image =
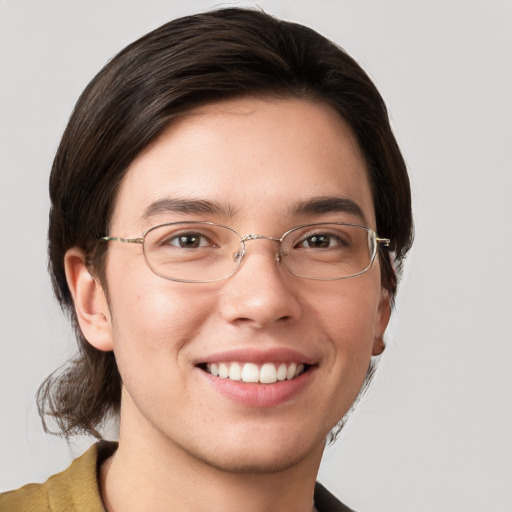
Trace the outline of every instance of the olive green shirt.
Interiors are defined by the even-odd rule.
[[[86,453],[74,460],[66,470],[51,477],[44,484],[29,484],[19,489],[0,494],[0,512],[106,512],[100,497],[98,482],[98,471],[101,463],[117,449],[117,443],[101,441],[90,448]],[[317,483],[315,489],[315,506],[319,512],[353,512],[334,497],[323,487]]]

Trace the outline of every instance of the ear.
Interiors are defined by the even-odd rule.
[[[390,318],[391,312],[391,298],[388,290],[384,288],[381,288],[381,295],[377,312],[374,335],[374,340],[372,352],[372,356],[376,356],[382,354],[385,348],[384,334]]]
[[[103,288],[99,282],[90,272],[86,264],[86,257],[82,250],[73,248],[66,252],[64,259],[67,282],[72,295],[79,325],[86,340],[97,349],[103,351],[113,351],[112,332],[112,323],[108,303]]]

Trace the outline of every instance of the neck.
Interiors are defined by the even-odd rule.
[[[324,446],[322,442],[301,460],[287,467],[271,472],[248,470],[244,472],[231,471],[201,460],[164,436],[160,433],[136,432],[122,427],[120,432],[119,447],[116,453],[102,465],[100,476],[100,490],[107,512],[124,512],[132,510],[143,510],[147,512],[190,512],[200,510],[221,510],[225,512],[309,512],[314,511],[313,495],[316,478]]]

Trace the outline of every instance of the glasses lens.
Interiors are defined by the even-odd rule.
[[[144,253],[149,267],[157,274],[165,278],[178,281],[195,282],[202,282],[217,281],[228,277],[235,272],[240,262],[239,254],[241,243],[241,239],[234,231],[227,227],[208,223],[190,222],[159,225],[149,230],[146,234],[144,240]]]
[[[299,276],[315,279],[341,279],[355,276],[367,270],[371,265],[376,252],[375,234],[372,230],[363,226],[344,224],[317,224],[297,228],[287,233],[282,242],[283,260],[291,272]]]

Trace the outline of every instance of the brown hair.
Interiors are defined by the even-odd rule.
[[[85,89],[77,103],[64,133],[53,164],[50,180],[49,267],[56,296],[74,324],[79,346],[79,356],[60,373],[51,374],[41,386],[38,395],[39,410],[46,429],[45,416],[53,417],[64,436],[85,432],[98,436],[97,428],[108,415],[117,413],[120,405],[121,383],[113,353],[98,351],[87,342],[79,329],[64,269],[64,255],[72,246],[85,250],[90,267],[106,287],[103,276],[103,261],[107,245],[97,240],[107,233],[118,187],[130,162],[178,116],[199,105],[218,100],[248,95],[301,98],[324,102],[334,108],[351,127],[366,159],[372,190],[379,236],[391,238],[397,270],[412,242],[412,222],[410,188],[405,164],[390,127],[385,104],[371,80],[356,62],[339,47],[309,28],[280,20],[257,10],[229,8],[174,20],[151,32],[125,48],[104,67]],[[388,252],[380,253],[383,285],[394,295],[398,279]]]

